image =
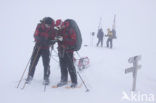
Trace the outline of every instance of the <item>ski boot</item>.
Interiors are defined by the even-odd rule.
[[[56,85],[58,86],[56,87],[61,87],[67,84],[67,82],[62,81]]]
[[[47,77],[45,80],[44,78],[43,85],[49,85],[49,79]]]
[[[25,82],[26,84],[30,84],[33,78],[32,76],[28,76]]]
[[[72,88],[76,88],[77,87],[77,83],[72,83],[70,87]]]

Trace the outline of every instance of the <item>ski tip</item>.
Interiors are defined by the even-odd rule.
[[[82,87],[82,84],[79,85],[75,87],[68,86],[64,87],[68,89],[80,88]]]
[[[70,89],[71,87],[70,86],[66,86],[65,88]]]
[[[52,88],[59,88],[57,87],[59,86],[56,85],[52,86]]]

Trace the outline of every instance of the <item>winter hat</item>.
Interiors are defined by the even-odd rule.
[[[54,20],[50,17],[45,17],[40,21],[42,22],[49,25],[53,24]]]
[[[56,27],[60,27],[62,24],[63,23],[61,19],[57,19],[59,20],[56,20],[56,24],[55,25]]]

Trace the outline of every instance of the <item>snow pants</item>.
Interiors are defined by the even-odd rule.
[[[40,57],[42,56],[42,58],[44,69],[44,79],[45,79],[49,78],[50,72],[50,65],[49,64],[50,60],[50,56],[49,58],[50,54],[49,49],[41,49],[43,48],[39,49],[41,47],[36,47],[38,46],[34,47],[34,50],[32,55],[30,64],[29,68],[29,72],[28,75],[33,77],[34,75],[35,69]]]
[[[99,38],[98,40],[97,47],[101,42],[101,48],[103,45],[103,38]]]
[[[60,57],[59,55],[59,59],[61,70],[61,82],[67,82],[68,80],[68,71],[71,78],[72,83],[77,83],[77,76],[75,67],[73,61],[73,52],[64,52],[64,55]]]
[[[112,43],[113,40],[110,38],[108,38],[106,43],[107,47],[108,47],[112,48],[113,44]]]

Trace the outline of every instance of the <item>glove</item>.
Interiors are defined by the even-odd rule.
[[[62,36],[58,36],[54,38],[56,39],[54,40],[63,41],[63,37]]]
[[[54,27],[54,29],[58,31],[60,29],[58,27]]]

